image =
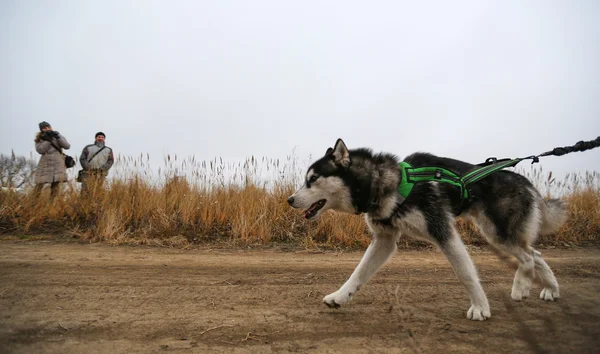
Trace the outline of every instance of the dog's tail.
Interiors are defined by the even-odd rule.
[[[542,211],[540,234],[545,235],[551,234],[557,231],[566,222],[567,218],[567,211],[566,204],[562,200],[558,199],[551,199],[541,203],[541,213]]]

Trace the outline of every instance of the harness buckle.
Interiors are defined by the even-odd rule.
[[[442,170],[438,169],[436,169],[434,174],[434,178],[439,180],[442,179],[443,174]]]

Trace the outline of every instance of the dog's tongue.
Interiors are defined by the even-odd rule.
[[[312,215],[312,213],[316,208],[319,203],[320,202],[316,202],[310,206],[309,209],[306,210],[304,215],[306,219],[307,218]]]

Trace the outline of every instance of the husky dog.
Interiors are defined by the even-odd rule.
[[[310,220],[318,218],[327,209],[356,214],[365,213],[366,222],[372,234],[372,241],[354,272],[340,289],[324,297],[323,302],[329,307],[337,308],[347,303],[356,293],[397,250],[396,242],[402,233],[414,238],[428,241],[438,246],[451,264],[457,276],[467,290],[471,305],[467,312],[467,319],[484,320],[491,317],[490,307],[473,263],[457,231],[454,220],[457,216],[473,220],[488,242],[492,245],[514,256],[519,262],[511,292],[512,300],[519,301],[528,297],[536,271],[545,285],[539,296],[544,300],[553,301],[559,298],[559,286],[554,274],[539,252],[533,249],[532,245],[538,236],[554,232],[566,221],[566,208],[560,200],[545,201],[540,194],[526,178],[516,173],[504,170],[496,172],[470,186],[470,198],[464,201],[459,187],[446,183],[434,181],[416,183],[406,199],[397,190],[402,177],[397,156],[385,153],[373,153],[370,149],[362,148],[349,150],[339,138],[333,148],[328,148],[326,154],[309,167],[302,187],[287,199],[292,208],[305,209],[304,217]],[[478,167],[469,163],[425,153],[414,153],[403,160],[414,167],[434,166],[453,171],[462,176]]]

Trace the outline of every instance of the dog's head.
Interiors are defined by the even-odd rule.
[[[288,202],[293,208],[304,209],[304,217],[307,219],[316,219],[326,210],[331,209],[342,212],[357,213],[356,207],[353,205],[351,189],[347,183],[350,165],[350,153],[344,142],[339,138],[333,148],[328,148],[324,156],[312,164],[307,171],[304,184],[301,188],[288,198]]]

